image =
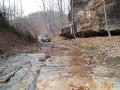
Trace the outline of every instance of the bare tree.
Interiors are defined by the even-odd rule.
[[[44,16],[46,31],[46,32],[50,32],[54,34],[55,36],[56,31],[58,33],[61,28],[65,23],[66,22],[64,16],[65,16],[64,11],[65,11],[65,7],[64,4],[65,6],[65,1],[63,0],[49,0],[45,1],[47,0],[42,0],[42,6],[41,7],[43,8]],[[57,17],[57,19],[55,15],[54,15],[56,11],[56,13],[60,12],[59,13]],[[46,3],[47,1],[47,5]],[[58,22],[59,20],[59,24]]]
[[[42,0],[43,7],[44,13],[44,17],[46,30],[47,33],[52,32],[53,34],[54,35],[55,35],[53,29],[52,24],[50,18],[47,14],[46,12],[48,12],[49,8],[48,10],[45,4],[45,0]],[[50,0],[49,5],[50,7],[51,0]],[[52,12],[51,6],[50,9]]]
[[[20,4],[21,10],[20,9],[21,15],[20,15],[22,19],[22,12],[23,14],[22,7],[22,0],[20,0]]]
[[[60,12],[61,24],[62,26],[63,21],[62,23],[63,17],[63,0],[57,0],[58,4],[59,12]]]
[[[105,17],[106,27],[109,37],[111,37],[111,34],[108,27],[108,22],[107,15],[106,4],[105,0],[103,0],[104,8],[104,13]]]
[[[14,0],[14,19],[16,16],[16,1]]]
[[[8,0],[9,4],[8,11],[8,18],[10,21],[10,13],[11,15],[10,11],[11,13],[10,8],[11,7],[10,4],[11,6],[10,0]]]
[[[5,18],[5,0],[3,0],[3,8],[2,6],[3,10],[2,13],[3,11],[3,15]]]

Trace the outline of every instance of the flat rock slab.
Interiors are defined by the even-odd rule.
[[[5,60],[4,59],[0,61],[0,71],[1,69],[0,78],[0,90],[35,90],[36,88],[36,84],[38,76],[40,72],[42,65],[43,67],[44,62],[41,60],[44,58],[44,54],[42,53],[31,54],[27,54],[23,53],[24,54],[16,55],[16,56],[12,58],[7,58],[9,59]]]
[[[4,76],[0,77],[0,83],[4,83],[8,81],[15,73],[17,71],[13,71],[15,72],[12,72]]]

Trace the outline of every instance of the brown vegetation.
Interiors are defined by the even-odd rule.
[[[40,49],[39,47],[38,49],[39,46],[37,42],[33,39],[31,37],[27,36],[26,37],[18,33],[12,28],[9,27],[5,28],[1,27],[0,30],[0,53],[3,54],[5,52],[14,52],[12,53],[19,52],[27,52],[34,51]]]

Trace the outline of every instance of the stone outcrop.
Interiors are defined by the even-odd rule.
[[[73,3],[72,0],[71,1],[70,6],[71,4],[71,10],[69,14],[68,15],[69,22],[72,22],[72,19],[74,19],[74,22],[77,27],[77,32],[84,31],[90,31],[88,30],[95,31],[106,30],[105,23],[105,17],[104,8],[104,4],[102,0],[73,0]],[[108,21],[108,24],[109,30],[115,30],[120,29],[120,20],[119,22],[120,16],[120,8],[119,3],[120,5],[120,0],[105,0],[106,5],[106,9]]]

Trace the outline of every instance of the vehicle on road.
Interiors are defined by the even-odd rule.
[[[41,37],[41,42],[51,42],[51,38],[46,34],[45,35]]]

